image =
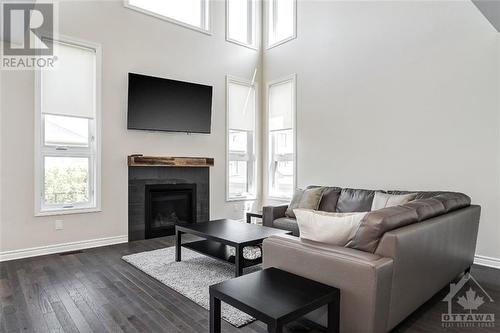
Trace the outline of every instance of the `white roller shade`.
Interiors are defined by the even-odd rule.
[[[41,71],[41,99],[42,113],[48,114],[89,118],[95,118],[96,94],[96,50],[53,41],[57,60],[53,69]]]
[[[280,83],[269,86],[269,130],[276,130],[292,128],[293,124],[293,80]]]
[[[229,129],[254,131],[255,126],[255,88],[252,86],[241,84],[229,81],[228,86]]]

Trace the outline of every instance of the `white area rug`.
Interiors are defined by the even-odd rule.
[[[230,279],[234,277],[234,266],[202,255],[188,249],[182,247],[182,262],[175,262],[175,247],[143,252],[122,257],[122,259],[198,304],[208,310],[209,308],[209,286]],[[236,327],[241,327],[255,320],[254,318],[244,313],[229,305],[222,303],[222,318]],[[260,266],[254,266],[249,268],[245,269],[245,273],[261,269]]]

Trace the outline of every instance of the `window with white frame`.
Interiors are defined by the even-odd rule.
[[[210,32],[210,16],[209,0],[124,0],[126,7],[169,21],[193,29],[204,32]]]
[[[296,36],[296,0],[268,0],[267,17],[267,43],[268,47],[272,47],[295,38]]]
[[[226,39],[231,42],[233,42],[254,48],[256,45],[256,0],[226,0]]]
[[[268,84],[268,126],[269,178],[268,191],[270,197],[277,198],[287,199],[292,197],[295,185],[295,79],[295,75],[284,79]]]
[[[94,210],[98,208],[98,167],[99,163],[97,119],[98,111],[98,91],[99,87],[98,76],[99,60],[97,47],[91,47],[67,42],[43,40],[47,43],[53,43],[58,59],[53,70],[40,70],[37,74],[38,103],[36,119],[38,136],[36,145],[37,171],[36,183],[37,193],[35,206],[37,214],[71,212],[78,210]]]
[[[256,156],[255,152],[256,98],[256,89],[255,84],[251,82],[230,77],[227,77],[227,89],[226,93],[227,105],[227,200],[255,199],[256,195]]]

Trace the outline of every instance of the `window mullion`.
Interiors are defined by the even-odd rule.
[[[94,155],[94,152],[90,149],[89,148],[85,149],[76,149],[58,150],[54,148],[42,147],[41,152],[42,154],[46,155],[55,156],[59,156],[63,157],[65,156],[69,157],[76,156],[90,156]]]
[[[254,33],[254,25],[255,27],[254,20],[254,0],[247,0],[247,43],[250,45],[255,44],[253,43]]]
[[[200,9],[201,7],[200,16],[200,26],[205,29],[206,29],[206,0],[199,0],[200,2]]]
[[[277,2],[280,0],[271,0],[272,2],[272,32],[273,38],[275,41],[277,32],[278,16],[278,12],[277,8],[278,6]],[[274,41],[273,42],[274,44]]]

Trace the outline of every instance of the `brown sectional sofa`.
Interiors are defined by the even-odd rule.
[[[287,206],[263,207],[263,224],[292,231],[294,236],[270,237],[264,241],[264,267],[276,267],[341,288],[341,332],[386,332],[390,330],[451,281],[472,265],[474,256],[481,207],[470,204],[470,198],[462,193],[448,192],[426,192],[386,191],[392,194],[417,193],[417,199],[404,205],[385,208],[366,214],[355,237],[344,247],[312,242],[298,238],[299,232],[296,221],[285,216]],[[333,212],[370,211],[375,191],[330,187],[325,190],[318,209]],[[309,318],[325,326],[325,309],[312,314]]]

